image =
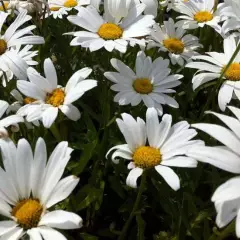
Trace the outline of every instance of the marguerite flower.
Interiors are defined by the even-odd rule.
[[[27,120],[31,121],[36,120],[42,119],[43,125],[47,128],[51,127],[52,123],[56,120],[58,114],[58,110],[61,110],[70,120],[77,121],[80,117],[80,112],[72,103],[79,99],[84,93],[93,88],[97,86],[97,80],[85,79],[87,77],[91,74],[92,70],[89,68],[84,68],[74,73],[67,83],[66,87],[58,86],[57,74],[54,66],[51,60],[49,58],[44,61],[44,70],[46,78],[42,77],[37,71],[32,68],[28,68],[27,72],[29,80],[30,81],[20,80],[17,81],[17,87],[19,91],[29,98],[30,104],[25,105],[22,114],[27,115]],[[35,109],[29,112],[29,107]],[[32,119],[32,115],[35,117]],[[37,105],[38,111],[36,108]]]
[[[175,4],[175,10],[182,14],[184,15],[182,15],[177,17],[177,19],[183,19],[177,22],[177,26],[181,27],[185,29],[195,29],[207,25],[213,28],[220,34],[221,28],[218,24],[220,21],[220,17],[218,11],[215,11],[214,7],[215,5],[215,0],[204,0],[200,1],[191,1],[185,2],[179,1],[179,2]]]
[[[219,142],[224,145],[212,147],[202,146],[195,146],[188,151],[189,156],[194,157],[200,161],[207,163],[224,170],[233,173],[240,173],[240,148],[239,150],[240,142],[240,109],[229,105],[228,109],[229,108],[236,117],[236,118],[221,114],[213,112],[208,112],[214,115],[224,123],[228,127],[224,127],[214,124],[208,124],[204,123],[194,124],[192,126],[208,134]],[[217,189],[213,195],[212,200],[215,204],[216,209],[217,213],[216,224],[221,228],[227,226],[236,216],[236,231],[237,237],[240,237],[240,194],[239,190],[240,178],[239,176],[231,179],[226,182],[219,187]]]
[[[188,150],[197,145],[203,145],[204,143],[198,140],[190,140],[198,134],[194,129],[189,129],[189,124],[185,121],[179,122],[172,126],[172,115],[164,114],[160,123],[159,122],[157,111],[152,108],[147,110],[146,117],[146,124],[142,118],[137,118],[137,122],[131,115],[124,113],[122,116],[123,120],[119,119],[116,120],[119,128],[123,135],[127,144],[119,145],[111,148],[107,154],[108,155],[111,151],[116,150],[112,156],[112,160],[117,163],[119,158],[130,160],[128,167],[128,169],[131,169],[126,181],[127,185],[133,187],[137,187],[137,179],[146,169],[153,168],[162,176],[172,189],[177,190],[180,188],[180,181],[177,175],[170,167],[181,167],[194,168],[197,166],[197,162],[194,158],[188,157]]]
[[[171,17],[168,21],[164,21],[164,26],[161,27],[156,24],[154,26],[154,30],[151,31],[151,38],[154,40],[148,43],[148,48],[155,47],[159,47],[159,51],[168,52],[172,63],[175,65],[176,63],[183,67],[184,61],[188,61],[191,57],[199,54],[195,50],[203,46],[199,42],[198,38],[190,34],[186,34],[186,31],[181,27],[177,27]]]
[[[230,60],[235,50],[237,45],[239,44],[239,39],[237,42],[233,36],[231,36],[224,40],[224,53],[208,52],[207,55],[202,55],[193,57],[193,59],[200,60],[200,61],[188,63],[186,67],[198,69],[199,70],[192,80],[193,84],[193,88],[194,90],[201,85],[208,82],[213,80],[219,78],[221,74],[225,69],[226,66]],[[240,101],[240,88],[239,90],[240,82],[240,52],[236,57],[233,62],[225,73],[223,79],[225,79],[219,91],[218,96],[218,102],[219,108],[223,111],[225,111],[226,106],[231,100],[235,95]]]
[[[33,25],[20,29],[19,29],[22,25],[29,21],[32,17],[28,15],[26,10],[22,10],[19,14],[15,20],[6,30],[4,34],[0,35],[0,70],[6,72],[10,70],[19,78],[26,78],[26,71],[28,66],[26,62],[22,58],[21,56],[14,51],[11,51],[12,48],[15,48],[20,45],[33,44],[44,44],[44,39],[39,36],[33,36],[31,31],[37,27]],[[8,14],[4,12],[0,12],[0,32],[3,25],[7,18]]]
[[[224,22],[222,26],[222,33],[225,35],[229,33],[230,31],[234,31],[239,34],[240,22],[240,2],[237,0],[225,0],[224,2],[219,9],[219,12],[222,20],[224,20]]]
[[[38,55],[38,51],[33,51],[29,50],[34,46],[32,45],[27,45],[23,48],[21,50],[21,46],[19,45],[14,48],[11,48],[10,51],[19,56],[23,59],[28,66],[33,66],[38,64],[38,62],[33,60],[32,58]],[[2,82],[4,87],[6,86],[7,82],[8,82],[13,79],[14,73],[10,70],[12,69],[8,69],[4,75],[4,72],[0,70],[0,77],[2,77]]]
[[[35,99],[27,98],[27,97],[25,98],[22,96],[20,92],[15,89],[10,92],[10,93],[16,101],[14,102],[10,105],[9,106],[6,112],[8,114],[11,112],[17,113],[17,115],[22,116],[22,117],[27,116],[32,112],[34,112],[34,113],[39,110],[39,105],[33,100]],[[25,123],[25,124],[28,129],[32,129],[33,128],[32,124],[36,125],[34,126],[39,126],[39,122],[38,120],[34,121],[30,121],[30,122],[26,120]],[[26,104],[27,108],[23,108]]]
[[[3,118],[2,118],[2,117],[7,110],[9,106],[9,105],[6,101],[0,100],[0,119],[1,117],[0,124],[0,138],[7,138],[8,136],[8,132],[6,128],[10,126],[15,125],[19,123],[24,121],[22,117],[17,115],[13,115]]]
[[[75,46],[80,45],[85,48],[89,48],[92,52],[100,49],[103,47],[108,51],[112,51],[115,49],[121,52],[126,52],[128,43],[132,45],[139,44],[143,44],[142,39],[138,39],[149,35],[152,25],[154,24],[153,15],[142,15],[143,12],[146,6],[145,4],[131,4],[131,0],[123,0],[119,1],[113,0],[106,0],[104,3],[104,16],[99,15],[97,9],[91,6],[85,8],[81,7],[77,16],[69,16],[68,20],[74,24],[87,30],[88,31],[82,31],[67,33],[76,37],[72,40],[70,45]]]
[[[104,76],[110,80],[115,83],[111,88],[113,90],[118,92],[114,99],[114,101],[119,103],[121,105],[125,105],[130,104],[134,106],[138,105],[142,100],[148,108],[154,107],[157,111],[160,116],[163,112],[162,105],[168,105],[177,109],[179,106],[175,99],[167,95],[169,93],[176,93],[171,89],[181,84],[179,80],[184,76],[179,74],[169,75],[172,70],[168,68],[169,64],[169,60],[165,60],[161,57],[157,58],[152,62],[151,58],[146,56],[144,52],[139,52],[136,59],[136,73],[127,66],[121,61],[116,59],[111,59],[111,63],[113,67],[118,71],[116,72],[105,72]]]
[[[69,14],[67,13],[73,9],[79,10],[77,9],[81,6],[88,5],[90,4],[90,0],[49,0],[48,2],[50,10],[50,15],[53,15],[54,18],[62,18],[64,14],[65,15],[67,15]]]
[[[82,218],[73,213],[61,210],[48,211],[49,208],[68,197],[79,182],[78,178],[74,176],[69,176],[61,179],[65,168],[71,156],[72,149],[68,147],[68,142],[60,142],[55,148],[47,163],[47,152],[46,145],[43,139],[39,138],[36,144],[34,154],[30,145],[25,139],[21,139],[16,147],[13,142],[9,141],[1,142],[1,146],[4,169],[1,168],[0,179],[1,177],[0,188],[1,191],[0,198],[1,205],[0,210],[1,214],[10,220],[0,222],[1,229],[0,232],[1,239],[19,239],[24,236],[28,235],[32,239],[66,239],[62,234],[53,228],[64,229],[79,229],[82,225]]]

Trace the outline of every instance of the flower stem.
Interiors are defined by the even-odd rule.
[[[143,193],[146,180],[146,174],[144,171],[142,175],[141,181],[138,192],[137,197],[136,199],[131,213],[123,228],[121,232],[121,234],[118,239],[119,240],[125,240],[125,236],[127,233],[129,227],[133,219],[138,208],[138,206],[140,202],[142,194]]]
[[[50,130],[57,141],[60,142],[62,141],[61,135],[58,128],[57,127],[55,123],[53,123],[50,129]]]

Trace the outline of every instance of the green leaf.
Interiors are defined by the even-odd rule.
[[[137,214],[136,217],[137,225],[138,227],[137,240],[143,240],[145,239],[144,235],[144,231],[146,226],[146,224],[141,215],[142,214]]]
[[[98,237],[85,233],[81,233],[80,235],[83,240],[98,240]]]

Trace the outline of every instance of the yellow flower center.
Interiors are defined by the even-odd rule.
[[[152,92],[153,88],[153,86],[150,80],[146,78],[140,78],[136,79],[133,83],[133,88],[134,88],[136,92],[143,94],[147,94]]]
[[[18,223],[22,228],[26,230],[29,229],[36,227],[37,227],[41,217],[43,210],[43,208],[38,200],[32,199],[27,199],[19,201],[13,209],[11,214],[16,218]]]
[[[64,2],[64,7],[68,8],[72,8],[77,6],[78,4],[79,3],[75,0],[68,0]]]
[[[176,54],[181,54],[184,50],[184,44],[181,40],[174,38],[171,38],[163,40],[163,44],[169,51],[170,52]]]
[[[57,11],[62,7],[58,7],[56,6],[54,7],[50,7],[50,11]]]
[[[97,32],[100,37],[106,40],[113,40],[118,39],[122,37],[123,31],[118,25],[111,23],[105,23],[103,24],[102,24],[98,30],[98,32]]]
[[[0,40],[0,55],[4,54],[6,52],[7,48],[7,44],[5,40],[1,39]]]
[[[155,166],[160,164],[161,160],[161,155],[160,150],[149,146],[142,146],[138,148],[137,149],[134,153],[133,158],[134,163],[136,167],[145,168],[151,168]]]
[[[24,100],[24,104],[30,104],[36,101],[36,99],[28,97],[24,98],[23,102]]]
[[[207,22],[212,20],[213,18],[213,14],[207,11],[199,11],[201,12],[197,12],[194,16],[194,20],[198,22],[199,23]]]
[[[54,106],[55,107],[57,107],[63,104],[64,102],[65,97],[65,93],[62,89],[58,88],[59,89],[55,89],[52,93],[48,93],[45,101],[46,101],[47,104],[50,104]]]
[[[0,3],[0,11],[5,11],[5,9],[7,9],[8,8],[9,3],[4,3],[4,7],[3,7],[2,3]],[[4,8],[5,8],[5,9]]]
[[[240,63],[232,63],[229,67],[225,73],[226,80],[227,79],[233,81],[240,81]],[[225,70],[225,66],[222,70],[223,71]]]

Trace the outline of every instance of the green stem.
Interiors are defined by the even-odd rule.
[[[213,240],[218,239],[216,240],[221,240],[228,239],[226,238],[235,234],[234,231],[235,233],[235,223],[236,225],[235,221],[232,221],[222,232],[218,233],[219,234],[213,233],[212,235],[209,239],[209,240]]]
[[[239,43],[230,60],[222,72],[219,78],[218,83],[217,82],[215,89],[214,87],[211,93],[211,97],[209,99],[208,97],[207,103],[206,103],[200,116],[200,118],[202,117],[205,111],[208,107],[210,103],[211,103],[213,98],[215,97],[216,91],[221,86],[223,78],[226,72],[229,68],[230,66],[233,62],[240,50],[240,43]]]
[[[53,123],[50,129],[50,130],[57,141],[60,142],[62,141],[61,135],[58,128],[57,127],[55,123]]]
[[[142,194],[143,193],[146,180],[146,174],[147,173],[143,172],[140,185],[139,187],[138,194],[133,207],[132,211],[130,215],[121,232],[121,234],[118,239],[119,240],[125,240],[125,236],[127,233],[129,227],[135,215],[138,208],[138,206],[140,202]]]

